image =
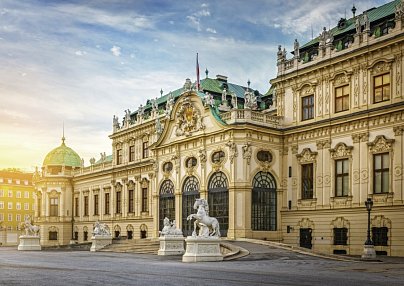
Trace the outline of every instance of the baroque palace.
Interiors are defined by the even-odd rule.
[[[255,238],[277,241],[330,253],[362,254],[367,228],[367,213],[364,202],[371,197],[374,203],[371,215],[371,236],[378,254],[404,256],[404,182],[403,172],[404,144],[403,140],[404,118],[403,60],[404,56],[404,1],[397,0],[357,15],[353,7],[353,18],[340,20],[335,28],[323,30],[318,37],[301,46],[295,40],[293,58],[287,58],[285,49],[279,47],[276,79],[269,80],[272,86],[266,94],[245,87],[230,83],[225,76],[209,77],[206,70],[206,78],[194,84],[187,80],[182,88],[148,101],[135,112],[126,109],[123,121],[113,116],[112,155],[101,154],[100,160],[90,159],[91,165],[86,167],[77,153],[65,145],[65,141],[46,156],[41,170],[35,173],[36,205],[35,222],[41,226],[41,244],[58,245],[88,241],[91,236],[93,223],[98,220],[108,224],[114,236],[127,239],[156,238],[164,217],[172,218],[187,236],[193,227],[186,217],[193,212],[194,198],[203,197],[209,201],[209,215],[218,218],[223,238]]]

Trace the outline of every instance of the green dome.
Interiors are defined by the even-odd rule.
[[[46,156],[43,162],[43,166],[60,166],[81,167],[81,160],[79,156],[75,151],[70,148],[66,146],[64,142],[65,138],[63,136],[62,140],[62,144],[58,147],[49,152]]]

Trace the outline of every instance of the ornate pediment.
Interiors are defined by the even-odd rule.
[[[384,62],[380,62],[376,64],[375,64],[372,70],[372,74],[377,74],[389,72],[391,68],[391,63],[382,61]]]
[[[348,146],[344,143],[340,142],[334,147],[336,148],[329,149],[331,156],[332,159],[336,159],[350,157],[353,155],[351,153],[353,148],[352,146]]]
[[[199,110],[193,105],[189,97],[184,97],[181,102],[181,106],[176,114],[175,133],[178,137],[183,135],[187,136],[191,136],[193,132],[206,129],[204,123],[203,125],[201,114]]]
[[[316,157],[318,153],[319,152],[314,152],[309,148],[304,148],[301,153],[296,155],[297,159],[300,164],[307,163],[313,163],[316,161]]]
[[[393,139],[387,139],[383,136],[385,135],[378,135],[373,142],[368,143],[370,153],[379,153],[388,152],[392,151],[392,146],[395,140]]]
[[[343,73],[344,74],[340,74],[335,77],[335,86],[343,85],[345,84],[349,84],[349,80],[350,80],[349,76]]]

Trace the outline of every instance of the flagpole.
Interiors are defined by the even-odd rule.
[[[196,71],[197,81],[196,86],[198,92],[200,88],[200,80],[199,67],[198,54],[197,52],[196,61]]]

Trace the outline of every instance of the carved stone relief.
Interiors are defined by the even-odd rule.
[[[316,157],[318,153],[319,152],[313,152],[309,149],[311,148],[304,148],[301,153],[296,155],[297,159],[300,164],[308,163],[312,163],[316,161]]]
[[[368,143],[369,148],[369,152],[374,154],[375,153],[389,152],[392,151],[392,146],[395,140],[393,139],[387,139],[383,136],[385,135],[378,135],[373,142]]]
[[[180,109],[176,112],[176,120],[175,127],[176,129],[175,134],[178,136],[186,135],[184,136],[191,136],[193,132],[206,129],[204,124],[203,124],[201,115],[200,111],[196,108],[194,106],[189,98],[190,97],[184,97],[182,100]]]
[[[340,142],[334,147],[336,148],[329,149],[331,156],[332,159],[337,159],[341,158],[352,157],[352,155],[351,153],[353,148],[352,146],[348,146],[344,143]]]

